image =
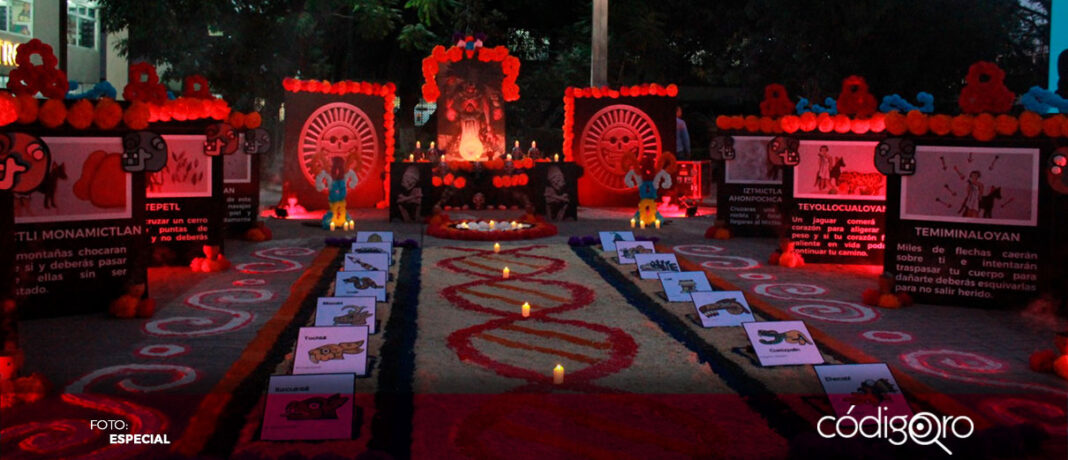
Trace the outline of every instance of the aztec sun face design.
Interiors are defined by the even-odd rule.
[[[374,127],[366,113],[354,106],[346,103],[331,103],[321,107],[309,116],[301,131],[298,151],[302,171],[309,183],[314,184],[315,177],[322,171],[330,172],[330,167],[335,157],[343,160],[344,168],[356,172],[358,183],[362,183],[370,176],[379,147],[378,137]]]
[[[586,125],[580,138],[579,156],[583,165],[595,181],[608,188],[620,191],[630,189],[624,183],[623,177],[628,171],[627,165],[646,155],[658,156],[662,145],[659,133],[650,117],[645,113],[631,106],[619,104],[606,107],[597,112]]]

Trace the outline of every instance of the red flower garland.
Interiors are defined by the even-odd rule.
[[[123,116],[123,120],[126,126],[133,130],[142,130],[148,127],[151,116],[151,110],[148,104],[138,101],[134,101],[127,109]]]
[[[17,104],[16,100],[10,92],[0,92],[0,126],[5,126],[12,123],[18,119]]]
[[[81,99],[73,104],[68,110],[67,115],[67,120],[70,125],[76,129],[83,130],[88,128],[93,123],[94,117],[94,106],[88,99]]]
[[[996,114],[1009,112],[1015,100],[1015,94],[1004,85],[1005,72],[992,62],[979,61],[970,66],[966,79],[966,84],[960,92],[959,105],[962,111],[967,114],[976,114],[986,112]]]
[[[67,109],[63,101],[58,99],[49,99],[41,105],[39,112],[39,119],[41,124],[49,128],[56,128],[63,124],[67,116]]]
[[[476,58],[482,62],[500,62],[504,76],[501,86],[502,95],[505,101],[514,101],[519,99],[519,88],[516,82],[520,67],[520,59],[510,55],[508,49],[502,45],[493,48],[481,47],[465,52],[459,47],[453,46],[447,49],[441,44],[433,48],[430,56],[423,59],[422,68],[424,83],[421,88],[423,97],[427,102],[435,102],[440,96],[440,90],[437,84],[436,77],[442,63],[455,63],[465,58],[469,59]]]
[[[26,94],[20,94],[16,96],[18,116],[19,123],[28,124],[35,122],[37,120],[39,108],[39,102],[34,96]]]
[[[57,68],[58,62],[51,46],[36,39],[20,44],[16,49],[16,63],[17,67],[10,72],[7,88],[17,95],[26,95],[33,96],[40,92],[46,97],[59,99],[64,98],[69,88],[66,74]],[[39,56],[42,64],[38,65],[33,63],[31,58],[35,55]]]
[[[114,129],[123,118],[123,111],[121,106],[113,100],[109,98],[101,98],[98,102],[95,108],[94,119],[94,123],[97,128],[104,130],[109,130]]]

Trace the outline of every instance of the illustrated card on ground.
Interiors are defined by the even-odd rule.
[[[909,416],[913,414],[906,399],[887,365],[883,363],[830,365],[813,366],[827,394],[835,413],[840,417],[848,414],[858,421],[867,416],[884,417]],[[880,416],[879,410],[880,406],[882,411]]]
[[[352,244],[350,252],[360,254],[372,254],[377,253],[389,255],[390,264],[392,264],[392,242],[356,242]]]
[[[388,271],[390,263],[389,254],[377,253],[349,253],[345,254],[344,267],[344,271]]]
[[[382,302],[386,301],[386,294],[387,272],[383,271],[343,271],[336,274],[334,297],[343,297],[373,296],[378,301]]]
[[[356,242],[387,242],[392,244],[394,241],[394,235],[392,231],[358,231],[356,237]]]
[[[739,291],[716,291],[714,292],[696,292],[691,294],[692,300],[703,327],[716,327],[739,326],[744,323],[756,321],[743,292]]]
[[[653,241],[617,241],[615,245],[618,260],[620,264],[636,264],[634,257],[637,254],[651,254],[656,252]]]
[[[604,231],[599,233],[602,249],[605,251],[615,251],[616,249],[615,243],[619,241],[635,241],[634,233],[629,231],[613,232]]]
[[[824,360],[809,331],[802,321],[777,321],[773,322],[748,322],[743,325],[762,366],[792,365],[807,364],[822,364]]]
[[[308,327],[300,328],[294,359],[293,374],[350,373],[363,376],[366,372],[368,327],[361,327]]]
[[[351,439],[355,406],[353,402],[354,378],[353,374],[334,374],[332,375],[278,375],[270,377],[263,423],[260,439],[273,441],[296,440]]]
[[[363,297],[319,297],[317,305],[315,326],[319,327],[334,326],[364,326],[369,328],[369,333],[374,335],[376,324],[376,298],[369,296]]]
[[[698,271],[688,271],[686,272],[661,272],[658,274],[665,294],[669,302],[688,302],[692,300],[691,294],[704,291],[712,291],[712,288],[704,272]]]
[[[681,272],[675,254],[657,253],[653,254],[635,254],[635,260],[638,266],[639,275],[641,279],[658,279],[658,273],[663,272]]]

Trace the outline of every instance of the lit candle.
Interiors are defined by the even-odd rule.
[[[553,371],[553,384],[563,384],[565,370],[561,364],[557,364]]]
[[[510,270],[507,266],[503,269],[503,277],[504,279],[508,279],[509,278]]]
[[[660,229],[661,227],[661,221],[658,219],[656,219],[654,223],[655,223],[655,227],[656,229]]]
[[[414,154],[410,154],[409,159],[410,162],[413,162],[414,160]]]
[[[348,222],[349,226],[348,230],[354,230],[354,221],[351,220]]]
[[[494,253],[499,253],[500,251],[500,245],[499,243],[495,243],[494,246]]]
[[[421,148],[421,142],[417,140],[415,146],[417,150]]]
[[[495,221],[491,220],[490,222],[489,220],[489,226],[490,230],[494,230],[495,228]]]
[[[646,224],[644,220],[640,220],[639,222],[641,230],[646,228]]]
[[[510,161],[512,160],[512,156],[511,154],[507,154],[506,159]]]
[[[630,220],[630,226],[631,228],[635,228],[636,224],[636,220],[633,218],[631,219]]]
[[[329,227],[330,231],[334,231],[336,230],[336,226],[335,222],[331,220],[329,224]]]
[[[513,221],[511,221],[511,227],[514,228],[512,229],[517,228],[517,222]]]
[[[559,162],[559,154],[557,153],[558,154],[554,154],[554,162]]]
[[[525,319],[526,318],[530,316],[530,304],[526,302],[522,305],[522,315]]]

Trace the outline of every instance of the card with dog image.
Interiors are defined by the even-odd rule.
[[[666,297],[669,302],[688,302],[692,301],[691,294],[699,292],[712,291],[712,288],[704,272],[696,271],[687,271],[685,272],[662,272],[658,273]]]
[[[694,292],[690,296],[703,327],[724,327],[739,326],[746,322],[754,322],[755,318],[743,292],[739,291],[714,291],[712,292]]]
[[[803,321],[774,321],[772,322],[747,322],[742,324],[760,362],[764,367],[783,365],[816,364],[824,364],[824,359]]]
[[[615,243],[618,262],[620,264],[636,264],[634,256],[637,254],[651,254],[656,252],[653,241],[619,241]]]
[[[263,424],[260,437],[264,440],[308,440],[351,439],[355,404],[353,400],[354,380],[353,374],[331,374],[327,375],[274,375],[269,378]]]
[[[334,293],[334,297],[348,297],[371,296],[375,297],[377,301],[386,302],[386,294],[387,272],[383,271],[341,271],[336,274]]]
[[[376,333],[375,326],[376,298],[368,296],[362,297],[318,297],[315,326],[319,327],[342,326],[368,326],[370,335]]]
[[[365,325],[355,327],[300,327],[294,358],[293,374],[312,374],[351,373],[362,375],[366,374],[368,329]]]

